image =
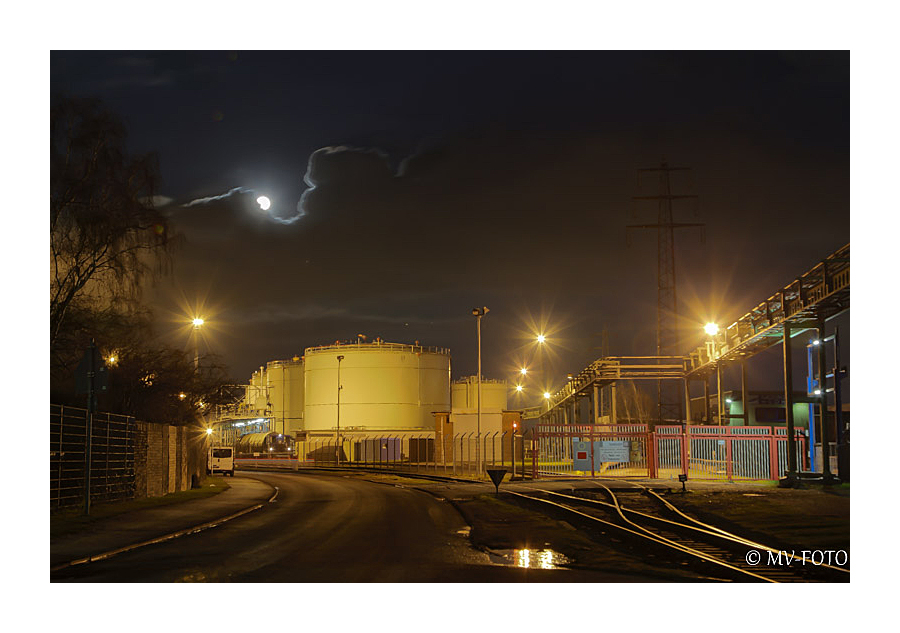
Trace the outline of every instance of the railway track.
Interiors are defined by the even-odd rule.
[[[686,515],[646,486],[632,482],[639,490],[637,496],[628,495],[627,507],[609,487],[594,481],[595,485],[602,489],[608,501],[530,486],[528,494],[507,490],[511,494],[552,506],[568,516],[577,515],[579,521],[589,527],[605,526],[616,530],[636,545],[648,546],[671,564],[681,567],[687,562],[692,568],[714,579],[778,583],[783,582],[808,582],[812,581],[841,582],[849,581],[849,570],[832,565],[766,565],[770,553],[777,555],[779,550],[729,532]],[[748,563],[748,552],[756,550],[760,557],[756,564]]]

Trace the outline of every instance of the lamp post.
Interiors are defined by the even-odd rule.
[[[539,369],[540,380],[544,389],[548,388],[548,385],[544,367],[544,356],[542,348],[546,340],[544,334],[540,333],[536,337],[536,342],[538,343]]]
[[[340,466],[341,449],[340,440],[340,398],[342,387],[340,377],[341,360],[345,359],[343,355],[337,355],[337,361],[338,365],[337,370],[338,381],[337,396],[337,414],[336,437],[336,460],[337,466]]]
[[[717,389],[716,393],[717,397],[717,423],[719,427],[723,425],[724,409],[722,397],[721,363],[719,357],[717,342],[717,338],[719,333],[719,328],[717,324],[711,322],[704,325],[704,330],[710,338],[712,352],[711,356],[715,359],[716,367]]]
[[[472,313],[476,318],[477,346],[477,408],[476,457],[479,479],[482,475],[481,450],[481,439],[480,435],[481,427],[481,405],[482,401],[481,386],[482,379],[481,360],[481,320],[490,310],[486,307],[480,308],[473,308]]]
[[[194,345],[195,356],[194,358],[195,370],[199,369],[199,331],[201,327],[204,323],[204,319],[197,317],[192,320],[193,327]]]

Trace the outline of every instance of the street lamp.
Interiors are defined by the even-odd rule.
[[[477,404],[476,461],[478,465],[479,478],[482,474],[482,470],[480,446],[481,441],[480,437],[481,421],[481,402],[482,404],[481,391],[482,374],[481,365],[481,320],[490,310],[486,307],[480,308],[473,308],[472,313],[476,318],[477,344],[477,383],[478,387]]]
[[[192,320],[194,341],[195,355],[195,370],[199,368],[199,331],[201,327],[204,323],[204,319],[197,317]]]
[[[337,400],[337,414],[336,437],[336,462],[337,466],[340,466],[341,449],[340,440],[340,398],[342,387],[340,377],[341,362],[345,357],[342,355],[337,355],[337,361],[338,365],[337,370],[338,381]]]
[[[710,356],[713,358],[716,364],[717,390],[717,422],[720,427],[723,423],[724,411],[724,403],[722,397],[722,387],[721,364],[719,358],[719,352],[717,344],[717,340],[719,333],[719,326],[713,322],[709,322],[704,326],[704,330],[711,340],[707,342],[708,348],[711,352]]]
[[[538,349],[539,361],[539,368],[540,380],[546,388],[547,385],[547,380],[544,368],[544,358],[543,349]],[[543,333],[538,333],[536,340],[539,346],[539,348],[545,344],[546,338]],[[545,399],[549,399],[549,394],[545,394]]]

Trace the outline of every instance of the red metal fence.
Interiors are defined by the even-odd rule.
[[[784,476],[787,469],[787,429],[777,427],[683,426],[661,426],[651,431],[646,424],[631,425],[538,425],[535,429],[531,453],[532,477],[626,477],[675,478],[684,473],[691,479],[726,480],[776,480]],[[796,436],[797,465],[805,469],[806,436],[799,430]]]

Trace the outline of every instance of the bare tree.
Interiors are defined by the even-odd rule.
[[[158,178],[158,167],[154,154],[131,158],[125,151],[125,130],[121,123],[95,100],[56,98],[51,106],[51,149],[50,252],[51,256],[50,319],[51,358],[56,355],[60,332],[70,307],[87,299],[95,306],[131,300],[138,296],[141,282],[146,275],[163,271],[172,242],[165,217],[154,207],[153,200]]]

